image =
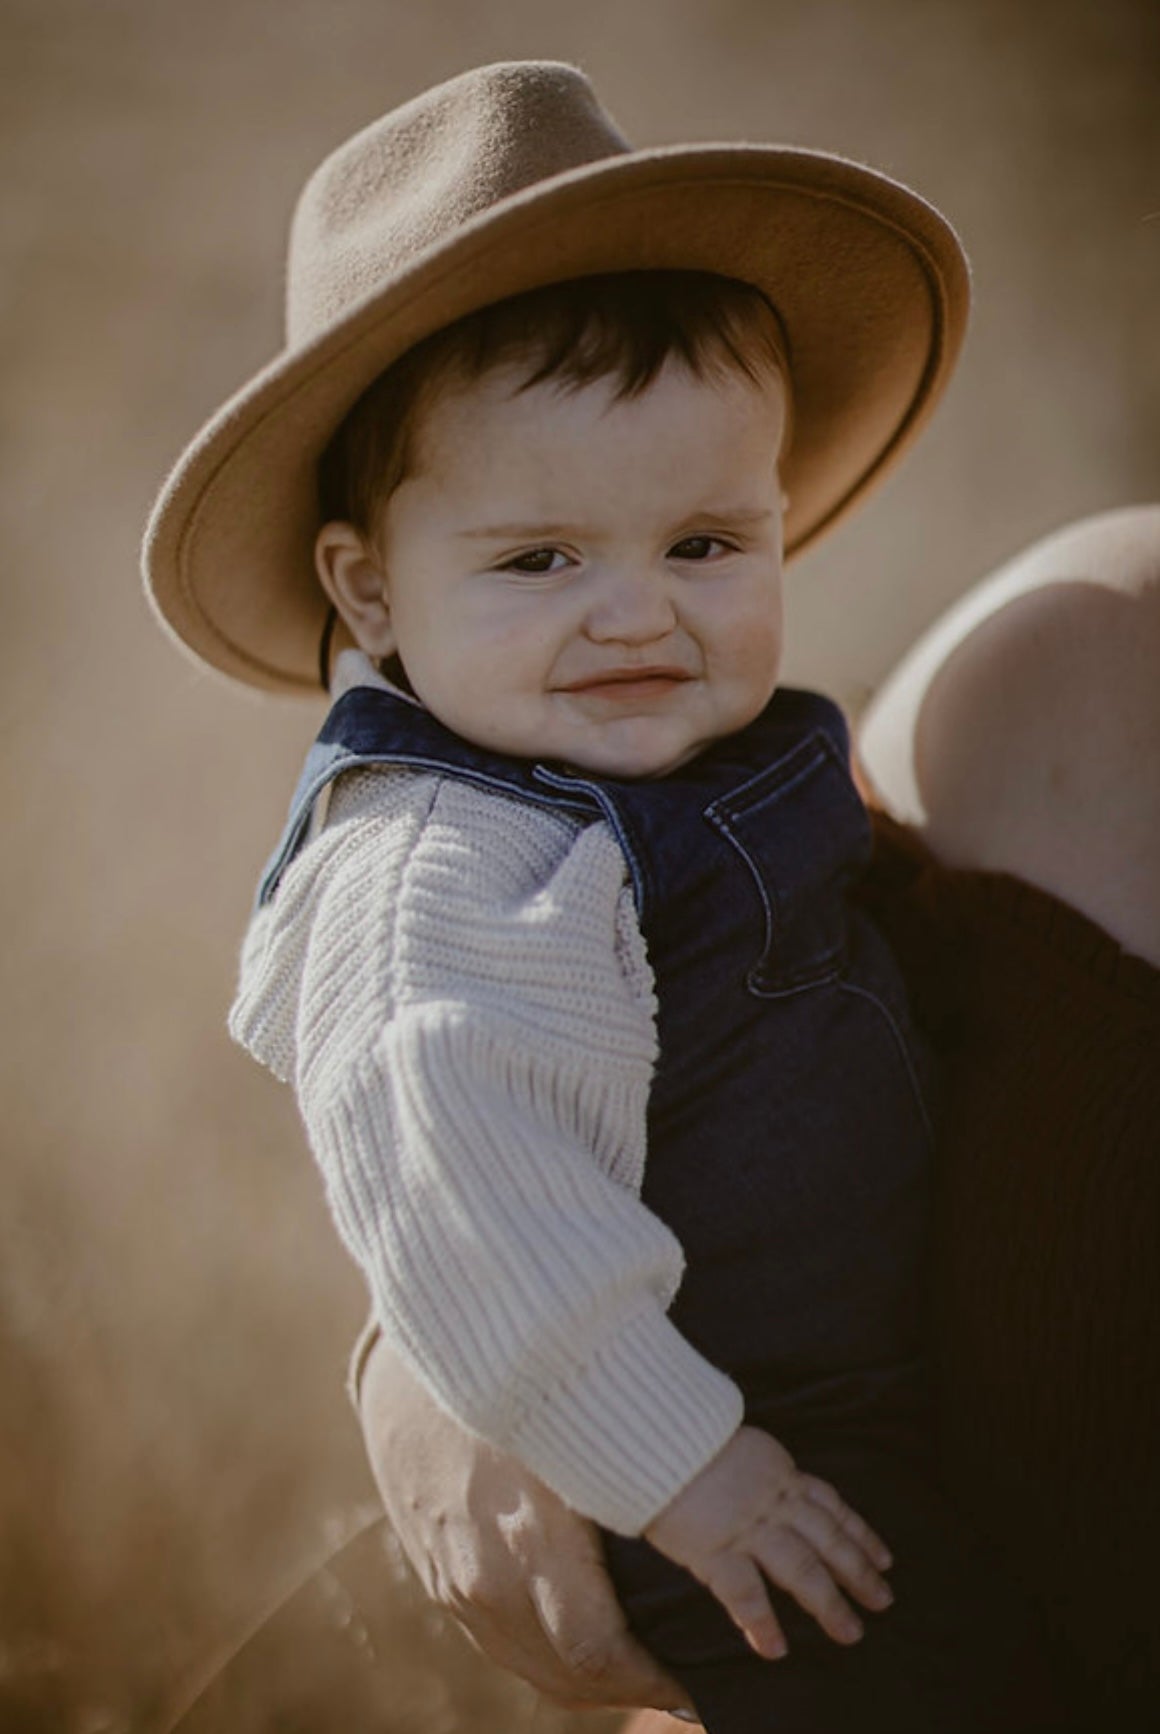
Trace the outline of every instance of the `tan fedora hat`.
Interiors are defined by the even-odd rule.
[[[327,607],[313,570],[317,461],[337,426],[373,378],[418,341],[478,307],[553,281],[612,271],[695,268],[758,285],[776,305],[788,340],[795,432],[782,477],[789,494],[786,552],[794,553],[836,521],[910,443],[947,382],[964,333],[969,294],[967,264],[954,232],[935,210],[910,190],[865,167],[825,153],[738,143],[631,149],[577,69],[558,63],[513,62],[472,70],[414,99],[354,136],[320,166],[301,195],[290,236],[286,349],[221,409],[182,456],[161,491],[146,534],[143,559],[147,588],[164,622],[196,657],[253,686],[318,693],[318,642]]]

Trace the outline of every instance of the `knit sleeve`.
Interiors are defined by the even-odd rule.
[[[684,1266],[678,1241],[640,1201],[648,1092],[656,1044],[652,988],[620,850],[602,823],[584,827],[452,780],[431,781],[422,823],[412,822],[404,861],[385,880],[380,872],[383,842],[371,826],[345,853],[319,901],[301,992],[296,1077],[300,1104],[341,1234],[365,1272],[383,1325],[439,1401],[468,1427],[521,1460],[577,1510],[622,1533],[637,1533],[718,1451],[741,1421],[741,1394],[679,1335],[666,1316]]]

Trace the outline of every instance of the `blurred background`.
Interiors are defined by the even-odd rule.
[[[341,1384],[362,1307],[361,1285],[334,1240],[289,1096],[229,1045],[223,1022],[249,899],[320,707],[256,698],[192,667],[160,636],[139,593],[136,546],[164,470],[204,418],[278,348],[285,228],[299,185],[324,153],[387,108],[476,62],[537,56],[578,61],[628,135],[641,144],[716,137],[788,141],[864,158],[918,188],[959,227],[975,267],[976,312],[960,376],[922,443],[870,504],[795,567],[790,589],[791,676],[829,689],[855,710],[918,631],[975,577],[1044,530],[1091,510],[1156,497],[1160,463],[1160,4],[1146,0],[278,0],[0,0],[3,633],[0,637],[4,847],[3,1191],[0,1206],[0,1729],[102,1734],[159,1729],[262,1615],[374,1512],[373,1490]],[[543,1713],[448,1649],[386,1559],[381,1586],[387,1627],[400,1633],[390,1729],[547,1728]]]

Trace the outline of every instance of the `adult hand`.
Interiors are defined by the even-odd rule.
[[[630,1635],[606,1574],[596,1532],[523,1467],[465,1431],[432,1400],[380,1337],[366,1359],[360,1385],[360,1409],[366,1449],[390,1522],[428,1594],[455,1617],[486,1656],[558,1702],[586,1707],[638,1705],[663,1709],[690,1708],[689,1700]]]

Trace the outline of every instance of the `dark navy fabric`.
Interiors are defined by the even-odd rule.
[[[643,1200],[681,1239],[687,1270],[670,1315],[686,1337],[741,1384],[749,1421],[775,1433],[803,1466],[830,1479],[894,1547],[908,1591],[852,1651],[835,1644],[780,1591],[775,1598],[792,1650],[782,1663],[758,1662],[712,1597],[642,1541],[605,1537],[607,1563],[635,1630],[688,1687],[712,1731],[890,1729],[892,1734],[1005,1726],[1019,1635],[990,1572],[932,1484],[924,1359],[930,1154],[926,1072],[890,951],[847,894],[869,860],[869,822],[848,773],[846,726],[836,706],[815,694],[782,688],[757,720],[661,780],[620,780],[489,753],[460,739],[415,705],[377,688],[354,688],[337,701],[306,764],[284,836],[261,883],[265,901],[304,837],[318,793],[346,769],[388,762],[441,771],[534,803],[608,821],[624,853],[657,990],[660,1057],[651,1090]],[[977,1651],[985,1627],[990,1659]]]
[[[354,766],[391,762],[444,771],[531,801],[608,821],[624,849],[658,995],[660,1059],[651,1092],[644,1200],[674,1229],[686,1250],[687,1270],[672,1316],[689,1339],[765,1401],[781,1400],[806,1412],[847,1412],[906,1381],[920,1353],[929,1127],[903,993],[891,957],[868,920],[847,903],[846,890],[869,861],[869,821],[848,775],[845,723],[835,705],[815,694],[782,689],[757,721],[662,780],[616,780],[490,753],[460,739],[415,705],[379,689],[361,686],[341,697],[325,723],[296,794],[287,831],[262,884],[267,899],[304,834],[311,806],[326,783]]]

